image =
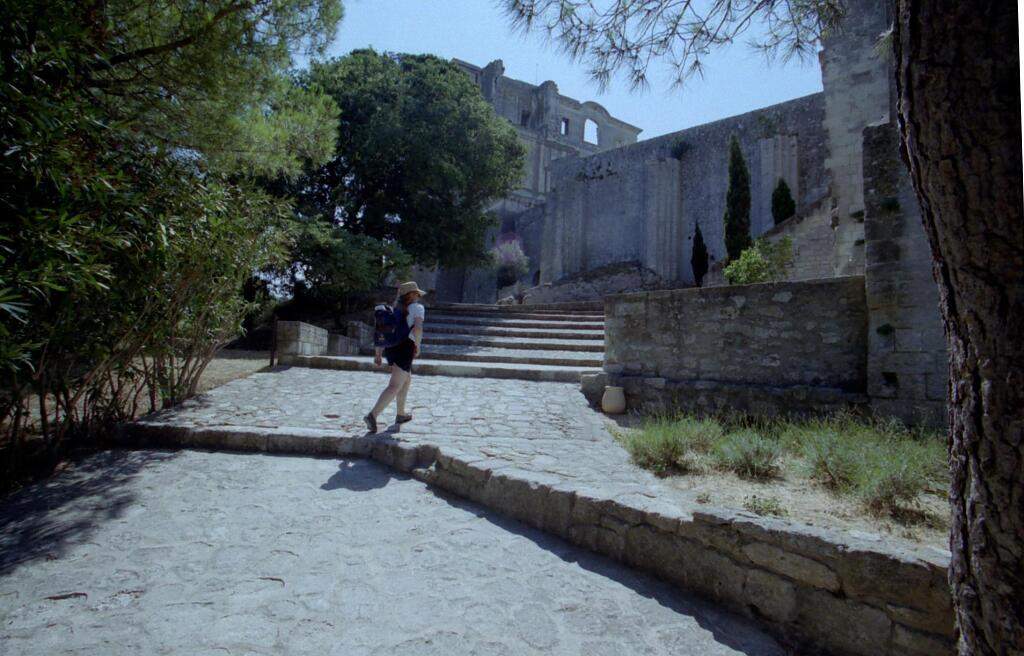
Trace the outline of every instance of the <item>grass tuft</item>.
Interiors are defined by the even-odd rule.
[[[777,441],[767,438],[752,430],[742,430],[730,434],[718,444],[713,457],[718,467],[734,472],[743,477],[760,480],[771,478],[779,474],[779,458],[781,454],[781,446]]]
[[[830,417],[797,421],[753,421],[735,417],[700,419],[684,416],[649,420],[639,430],[630,432],[620,437],[636,464],[663,476],[675,473],[702,473],[713,467],[758,481],[780,476],[782,456],[792,457],[797,472],[838,495],[848,495],[859,500],[868,513],[906,519],[919,515],[921,494],[944,489],[947,478],[945,442],[935,434],[907,428],[895,420],[883,421],[861,417],[850,413],[839,413]]]

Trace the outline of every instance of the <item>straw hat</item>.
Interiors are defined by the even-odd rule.
[[[413,281],[409,281],[401,284],[398,288],[398,297],[400,298],[411,292],[417,292],[422,296],[426,294],[426,293],[418,287],[417,283]]]

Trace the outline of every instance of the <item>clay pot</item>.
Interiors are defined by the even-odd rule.
[[[626,402],[623,387],[615,386],[606,386],[602,397],[601,406],[603,411],[607,414],[622,414],[626,408]]]

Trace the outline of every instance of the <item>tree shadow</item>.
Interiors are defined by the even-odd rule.
[[[176,457],[177,453],[154,451],[104,451],[72,461],[68,470],[23,488],[0,501],[0,576],[6,575],[22,565],[40,558],[54,559],[63,556],[70,548],[88,541],[97,528],[103,523],[120,517],[137,496],[130,489],[131,480],[147,466]]]
[[[329,491],[341,489],[353,491],[367,491],[385,487],[392,480],[410,480],[407,476],[399,474],[390,468],[364,458],[349,458],[339,461],[339,471],[333,474],[325,483],[320,486],[321,490]]]
[[[429,486],[432,493],[450,505],[487,521],[503,530],[523,537],[566,562],[614,581],[680,615],[691,617],[704,629],[710,632],[716,641],[747,656],[783,656],[799,653],[782,646],[762,627],[754,620],[743,617],[695,594],[686,592],[649,574],[635,570],[624,564],[574,545],[562,539],[442,490]]]

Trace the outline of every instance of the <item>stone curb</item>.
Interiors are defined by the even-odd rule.
[[[873,536],[853,534],[837,541],[837,533],[738,511],[701,507],[689,510],[637,493],[611,498],[601,492],[551,474],[521,470],[507,462],[428,444],[413,444],[382,436],[340,437],[336,432],[316,429],[227,426],[190,427],[171,423],[143,421],[123,427],[118,439],[132,446],[173,446],[318,456],[366,456],[422,481],[471,500],[582,547],[646,571],[760,621],[784,641],[838,655],[863,656],[895,655],[934,656],[954,653],[953,617],[946,579],[948,553],[911,553],[883,543]]]

